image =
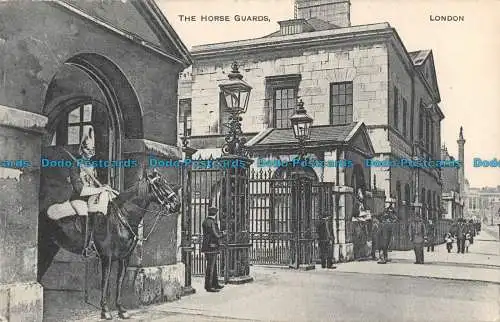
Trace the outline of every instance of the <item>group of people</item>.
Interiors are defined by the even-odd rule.
[[[471,220],[467,221],[462,218],[460,218],[450,227],[450,231],[445,234],[446,247],[449,253],[450,253],[453,248],[453,244],[456,240],[457,248],[457,253],[463,253],[468,252],[469,247],[474,243],[474,238],[477,233],[477,225]]]

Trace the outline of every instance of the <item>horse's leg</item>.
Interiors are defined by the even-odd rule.
[[[39,283],[45,274],[52,263],[53,259],[59,250],[59,246],[50,238],[40,238],[38,248],[38,266],[37,279]]]
[[[44,216],[47,216],[42,213],[39,217],[38,242],[38,264],[37,279],[39,283],[50,266],[54,257],[60,249],[58,245],[54,242],[53,237],[53,233],[56,232],[59,227],[54,223]]]
[[[102,256],[101,259],[102,274],[101,289],[101,319],[111,320],[112,318],[109,308],[107,304],[108,295],[109,287],[109,280],[111,269],[111,257],[106,256]]]
[[[119,317],[123,319],[128,319],[131,317],[130,316],[126,310],[122,305],[121,300],[122,291],[122,287],[124,279],[128,265],[128,258],[124,259],[121,259],[117,262],[119,263],[118,270],[116,288],[117,286],[116,293],[116,303],[118,311]]]

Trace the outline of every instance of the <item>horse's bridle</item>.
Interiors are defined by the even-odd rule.
[[[168,186],[163,178],[157,174],[151,178],[147,177],[148,188],[152,191],[157,201],[162,207],[170,201],[172,197],[176,195],[174,191],[168,191],[163,187],[159,186],[157,183],[158,180],[162,181]],[[159,211],[153,211],[146,208],[143,208],[136,205],[136,207],[149,213],[155,213],[155,220],[153,225],[150,231],[145,238],[139,238],[130,225],[127,220],[118,214],[117,216],[120,221],[125,225],[133,236],[135,240],[145,242],[143,241],[147,241],[155,229],[160,217],[167,217],[177,212],[169,213],[171,214],[164,215],[165,210],[163,209]],[[161,196],[165,196],[166,194],[166,199]],[[141,224],[138,226],[141,227]]]

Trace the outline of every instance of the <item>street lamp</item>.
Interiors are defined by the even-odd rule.
[[[222,151],[224,155],[244,155],[244,146],[246,142],[246,138],[240,138],[242,133],[241,126],[242,117],[240,115],[246,112],[248,105],[250,93],[252,88],[249,84],[242,80],[243,78],[238,69],[238,65],[235,61],[231,66],[232,70],[228,76],[228,80],[222,82],[219,86],[224,98],[224,106],[226,110],[230,114],[229,123],[223,125],[229,128],[229,132],[225,139],[226,143],[222,146]]]
[[[310,139],[310,133],[311,129],[310,127],[313,121],[313,120],[306,112],[303,101],[301,99],[298,103],[297,108],[294,114],[290,118],[294,133],[295,137],[299,142],[300,148],[300,159],[305,155],[305,142]]]
[[[218,84],[223,97],[222,103],[226,112],[230,115],[228,123],[223,125],[230,129],[225,138],[225,143],[222,147],[223,155],[220,159],[232,165],[237,162],[238,166],[223,167],[222,172],[220,204],[220,216],[221,228],[227,232],[224,239],[223,256],[221,260],[221,268],[226,283],[240,283],[249,282],[254,279],[250,276],[249,250],[252,245],[250,241],[249,226],[250,225],[248,191],[249,167],[253,160],[246,157],[247,152],[245,146],[246,140],[242,135],[241,123],[242,119],[240,115],[245,113],[248,107],[249,97],[252,87],[244,81],[242,76],[238,70],[238,65],[235,61],[231,66],[232,70],[229,74],[228,79]]]
[[[291,244],[290,260],[290,268],[300,269],[301,267],[306,270],[314,268],[311,258],[307,255],[312,246],[311,225],[311,207],[308,203],[312,189],[311,181],[306,172],[302,167],[293,169],[292,176],[296,178],[297,182],[292,189],[292,193],[297,197],[293,197],[294,200],[298,200],[300,194],[305,194],[305,202],[298,207],[294,207],[294,211],[292,215],[296,224],[294,235],[294,240]],[[306,112],[303,101],[301,99],[297,104],[296,112],[289,118],[293,129],[295,138],[299,141],[300,152],[299,153],[299,160],[303,158],[305,154],[305,142],[310,139],[311,124],[313,120]]]

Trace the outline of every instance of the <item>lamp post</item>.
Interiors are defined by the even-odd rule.
[[[304,157],[305,153],[305,142],[310,139],[310,133],[311,129],[310,127],[313,121],[313,120],[306,112],[303,101],[301,100],[297,103],[297,108],[295,112],[290,118],[291,123],[293,128],[295,138],[299,141],[300,152],[299,154],[300,158]]]
[[[293,215],[295,224],[293,228],[294,230],[294,239],[291,245],[290,268],[310,270],[314,268],[313,258],[309,257],[311,247],[313,247],[311,215],[311,203],[312,181],[305,175],[305,171],[299,167],[292,169],[293,176],[297,178],[298,183],[292,188],[293,194]],[[303,101],[301,99],[297,104],[297,108],[294,114],[290,118],[295,137],[299,143],[299,160],[305,157],[305,142],[310,139],[311,124],[313,120],[306,112]]]
[[[252,87],[244,81],[238,69],[238,65],[235,61],[231,66],[232,70],[228,76],[228,80],[222,82],[219,87],[224,99],[223,103],[226,111],[230,114],[229,122],[223,125],[229,128],[229,132],[222,147],[223,156],[221,158],[222,163],[223,179],[221,183],[221,204],[220,215],[221,229],[226,232],[224,243],[223,256],[221,260],[221,265],[225,283],[238,284],[250,282],[254,279],[250,277],[249,248],[253,246],[250,242],[249,228],[250,224],[248,195],[249,177],[249,167],[252,162],[247,156],[247,151],[245,147],[246,140],[242,135],[241,123],[242,119],[241,114],[245,113],[248,107],[249,97]]]

